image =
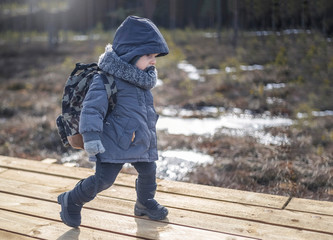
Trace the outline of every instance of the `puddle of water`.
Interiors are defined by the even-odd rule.
[[[283,99],[274,97],[268,97],[266,100],[267,104],[271,104],[269,105],[276,104],[281,104],[285,102]]]
[[[207,164],[212,163],[214,159],[211,156],[196,152],[191,151],[177,150],[160,151],[159,161],[157,161],[157,177],[159,178],[171,180],[185,180],[186,174],[188,173],[198,165]]]
[[[234,67],[227,67],[229,66],[225,67],[225,72],[228,73],[232,73],[236,72],[237,69]]]
[[[213,117],[211,116],[217,117],[221,115],[221,113],[225,113],[225,108],[221,107],[203,107],[197,110],[191,110],[180,108],[182,109],[176,108],[171,107],[169,108],[165,108],[159,109],[157,108],[161,115],[171,117],[191,117],[195,116],[200,117]],[[236,108],[233,110],[237,111]]]
[[[178,69],[182,70],[187,73],[189,79],[201,82],[204,82],[205,80],[204,74],[205,75],[213,75],[218,74],[221,72],[217,69],[197,69],[196,67],[189,63],[185,60],[181,61],[177,64]]]
[[[333,110],[326,110],[324,111],[312,111],[312,115],[316,117],[320,117],[333,116]],[[303,118],[307,118],[308,116],[308,114],[306,113],[297,113],[297,118],[301,119]]]
[[[215,75],[220,73],[220,70],[213,68],[212,69],[200,70],[198,70],[199,74],[204,75]]]
[[[190,65],[187,61],[183,60],[177,64],[178,69],[182,70],[188,74],[188,78],[192,80],[200,81],[202,82],[206,80],[201,76],[200,75],[197,68],[191,64]]]
[[[322,117],[329,116],[333,116],[333,110],[328,110],[324,111],[313,111],[312,114],[313,116]]]
[[[195,118],[189,116],[197,116],[196,111],[186,110],[177,111],[174,109],[165,109],[157,122],[157,129],[166,131],[171,134],[182,134],[187,136],[192,135],[213,135],[218,132],[234,136],[253,136],[260,142],[267,144],[279,144],[287,142],[285,137],[274,137],[267,133],[265,133],[265,128],[269,127],[288,126],[293,125],[293,120],[286,118],[264,116],[260,117],[255,117],[247,112],[243,113],[239,113],[239,109],[235,109],[232,113],[223,113],[223,109],[215,108],[211,107],[206,109],[208,111],[201,110],[202,114],[217,114],[217,117]],[[186,118],[182,117],[186,116]]]
[[[220,69],[198,69],[193,65],[189,63],[185,60],[181,61],[177,64],[178,69],[182,70],[187,73],[189,79],[201,82],[205,82],[205,75],[215,75],[220,73]],[[251,71],[260,70],[258,71],[264,70],[264,66],[256,64],[252,65],[242,65],[240,66],[240,70],[245,71]],[[234,67],[225,67],[225,72],[229,73],[233,73],[237,71],[238,70]]]
[[[271,83],[267,84],[264,88],[264,90],[267,90],[265,91],[270,90],[284,88],[286,87],[286,84],[284,83]]]
[[[260,70],[264,70],[264,66],[256,64],[254,65],[248,65],[250,66],[242,65],[241,64],[240,69],[244,71],[251,71]]]
[[[199,110],[176,109],[177,108],[165,108],[160,111],[161,115],[157,124],[157,130],[167,130],[170,134],[199,135],[212,135],[218,132],[232,136],[251,136],[257,139],[260,143],[269,145],[270,144],[278,145],[284,143],[289,143],[288,139],[284,134],[273,136],[269,133],[265,132],[265,127],[284,126],[288,126],[293,124],[293,120],[286,118],[275,118],[268,116],[254,117],[250,111],[246,111],[236,108],[226,112],[224,108],[204,107]],[[157,178],[173,180],[186,180],[186,175],[197,166],[203,164],[203,165],[211,163],[214,161],[213,157],[198,152],[181,150],[175,150],[159,151],[159,161],[157,161]],[[64,165],[71,166],[79,166],[83,159],[87,159],[86,155],[84,151],[79,151],[70,155],[66,155],[61,159]],[[333,111],[314,112],[312,113],[320,116],[333,116]],[[192,116],[201,116],[202,118],[195,118]]]
[[[256,70],[260,71],[264,70],[264,66],[256,64],[254,65],[240,65],[240,70],[245,71],[256,71]],[[226,68],[225,66],[225,72],[228,73],[233,73],[237,72],[237,68],[235,67],[231,67],[227,66]]]

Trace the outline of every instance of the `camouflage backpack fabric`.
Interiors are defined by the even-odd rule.
[[[95,74],[100,74],[106,89],[109,102],[108,113],[112,111],[116,103],[116,96],[117,88],[113,76],[99,69],[96,63],[87,64],[77,63],[75,68],[69,76],[65,85],[62,100],[62,114],[57,117],[56,122],[59,134],[62,142],[65,147],[69,147],[70,146],[77,149],[83,149],[83,141],[82,136],[79,132],[79,124],[81,111],[83,106],[83,102],[88,91],[90,85]],[[80,72],[76,74],[79,70]]]

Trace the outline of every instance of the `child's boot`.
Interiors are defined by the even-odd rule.
[[[134,210],[134,215],[139,216],[147,215],[150,219],[155,220],[161,220],[165,219],[168,214],[168,209],[165,207],[159,204],[154,198],[157,186],[156,184],[147,185],[139,184],[137,179],[136,182],[137,199]]]
[[[61,209],[60,216],[62,221],[67,225],[71,227],[76,227],[80,226],[81,222],[81,210],[83,206],[84,202],[81,201],[78,196],[77,192],[80,191],[81,185],[83,180],[81,180],[75,187],[73,190],[60,194],[57,199],[59,204],[61,205]]]

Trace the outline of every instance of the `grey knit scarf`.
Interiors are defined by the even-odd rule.
[[[144,71],[137,68],[137,67],[130,64],[122,60],[112,49],[112,45],[108,44],[105,51],[99,58],[98,64],[99,68],[108,73],[116,77],[124,80],[136,86],[147,90],[152,88],[156,85],[157,77],[157,72],[155,67],[150,67]]]

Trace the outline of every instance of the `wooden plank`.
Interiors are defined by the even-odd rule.
[[[289,232],[285,236],[299,235],[299,229],[308,229],[308,225],[314,225],[313,228],[317,232],[316,225],[322,221],[326,221],[326,227],[332,224],[332,217],[328,222],[326,218],[314,224],[312,215],[305,217],[306,218],[298,223],[298,219],[304,218],[303,214],[298,215],[286,210],[282,211],[270,212],[271,209],[261,208],[252,209],[255,208],[249,205],[247,210],[243,205],[229,205],[232,203],[222,204],[216,202],[210,203],[201,199],[193,199],[189,200],[181,196],[175,196],[184,198],[174,200],[174,196],[169,196],[165,201],[165,205],[169,206],[170,214],[168,218],[171,223],[183,224],[185,225],[189,224],[196,227],[207,228],[217,231],[221,229],[227,230],[235,234],[248,233],[257,233],[248,236],[260,237],[269,235],[271,239],[283,239],[280,235],[284,232]],[[126,196],[134,196],[134,190],[129,188],[117,186],[117,190],[107,194],[110,197],[104,197],[104,194],[85,206],[97,209],[106,209],[110,211],[126,214],[133,214],[134,198],[130,199]],[[8,192],[20,194],[32,194],[32,196],[49,199],[55,201],[56,197],[60,192],[68,190],[63,188],[60,181],[58,188],[34,185],[30,184],[15,182],[15,180],[10,180],[2,179],[0,189],[6,188]],[[225,212],[219,216],[207,214],[204,214],[205,205],[213,204],[212,213],[219,214],[214,209],[226,208]],[[253,213],[256,212],[263,212],[266,216],[259,219]],[[307,237],[310,233],[302,231],[304,235],[304,239],[314,239],[313,236]],[[189,207],[181,207],[173,208],[180,202]],[[289,226],[287,219],[291,220],[288,222],[293,222],[294,226]],[[25,175],[24,180],[30,180]],[[284,226],[289,229],[282,230]],[[281,218],[280,223],[276,220]],[[119,199],[114,199],[115,195]],[[254,228],[253,226],[259,226]],[[125,200],[120,200],[122,198]]]
[[[263,224],[258,224],[247,221],[225,217],[188,211],[178,209],[175,211],[171,211],[168,217],[168,221],[172,223],[217,231],[228,232],[233,234],[250,236],[259,238],[263,236],[269,237],[270,240],[275,240],[290,239],[289,236],[297,236],[299,231],[294,229],[285,229],[281,227],[276,227]],[[28,184],[15,180],[1,179],[0,184],[0,189],[5,189],[9,192],[15,194],[19,194],[32,197],[36,197],[48,200],[54,201],[59,193],[58,189],[54,187],[43,186],[34,184]],[[86,204],[84,208],[91,208],[113,212],[128,215],[132,215],[134,202],[120,199],[114,199],[109,197],[99,196],[93,201]],[[313,239],[316,234],[303,231],[302,236],[306,239]],[[281,237],[281,233],[287,238]]]
[[[85,209],[82,213],[82,227],[94,229],[103,229],[110,232],[116,233],[120,232],[129,236],[153,239],[181,239],[183,240],[196,238],[197,239],[217,239],[253,240],[254,239],[225,233],[197,229],[189,227],[170,224],[167,222],[153,221],[141,218],[117,214],[89,209]],[[46,226],[50,225],[49,221],[51,220],[55,221],[59,218],[58,214],[59,208],[58,204],[30,198],[1,193],[0,194],[0,209],[28,215],[40,216]],[[42,229],[39,227],[34,231],[38,232]]]
[[[286,229],[279,227],[272,227],[262,224],[257,224],[247,221],[213,215],[209,215],[177,209],[176,211],[171,211],[168,220],[171,224],[172,223],[217,231],[228,232],[238,235],[243,235],[255,237],[269,236],[269,239],[275,240],[290,239],[288,238],[281,237],[281,234],[285,234],[285,236],[297,236],[299,230],[291,229]],[[57,189],[53,187],[42,186],[33,184],[28,184],[14,180],[1,179],[0,184],[0,189],[6,188],[10,193],[36,197],[48,200],[55,201],[57,194]],[[100,196],[93,201],[85,205],[85,207],[108,211],[128,215],[133,215],[133,209],[134,203],[130,201]],[[313,239],[313,233],[304,232],[305,239]]]
[[[28,182],[34,182],[34,183],[46,186],[50,184],[57,188],[55,195],[66,190],[72,188],[77,181],[75,178],[71,179],[57,177],[56,174],[57,174],[52,167],[53,173],[47,173],[56,176],[50,176],[43,174],[30,173],[22,171],[17,171],[13,175],[13,170],[8,171],[4,170],[0,176],[6,176],[10,178],[15,177],[12,179],[22,178],[26,180],[26,176],[28,175]],[[166,183],[165,187],[168,188],[165,192],[158,192],[158,199],[162,195],[162,201],[166,201],[165,205],[169,204],[171,208],[176,208],[178,213],[179,209],[185,212],[196,211],[197,214],[201,213],[201,204],[198,205],[194,204],[194,209],[189,203],[188,208],[180,209],[178,208],[183,206],[177,205],[178,202],[184,200],[182,197],[186,197],[190,203],[197,200],[193,196],[198,196],[199,198],[202,194],[189,191],[189,195],[193,194],[192,198],[191,197],[181,196],[185,194],[166,194],[171,191],[170,185],[177,191],[176,185],[179,185],[179,183],[170,182],[170,184]],[[100,195],[103,196],[115,198],[124,198],[124,202],[127,200],[131,202],[135,201],[135,193],[133,188],[134,184],[135,176],[129,176],[124,174],[120,175],[120,179],[121,183],[114,186],[110,189],[104,192]],[[323,212],[324,207],[326,202],[324,202],[321,211],[315,210],[309,210],[312,212],[317,211],[318,214],[312,215],[308,213],[308,219],[321,219],[320,214],[325,215],[329,215],[332,211],[328,208],[329,214],[327,214],[327,209]],[[273,221],[273,223],[267,222],[260,222],[262,221],[254,218],[254,224],[275,224],[275,227],[279,227],[281,226]],[[304,211],[304,208],[295,208],[294,210],[291,203],[290,209],[287,209],[292,211],[290,212],[299,211],[302,218],[302,211]],[[218,217],[228,218],[232,218],[236,219],[240,217],[236,213],[236,216],[230,215],[222,215],[226,213],[225,211],[223,214]],[[76,168],[79,169],[78,174],[82,174],[81,169],[85,175],[88,170],[90,175],[93,171],[89,169],[84,169]],[[35,161],[37,168],[41,163],[36,161],[25,160],[27,164]],[[64,167],[60,165],[54,165],[46,164],[51,166],[56,166],[57,171]],[[180,183],[184,185],[183,189],[189,188],[189,184],[185,183]],[[198,189],[198,185],[194,185],[190,188]],[[204,199],[204,198],[200,200],[208,201],[207,200],[211,201],[213,199]],[[298,219],[295,218],[291,220],[296,223]],[[164,186],[163,184],[159,184],[159,189]],[[297,224],[294,226],[288,226],[297,229]],[[206,208],[205,211],[210,211],[213,209]],[[247,219],[240,218],[241,221],[247,221]],[[328,225],[332,226],[331,221],[328,221]],[[208,189],[212,187],[206,186],[202,186]],[[214,202],[207,202],[207,204],[214,204]],[[26,171],[31,171],[28,169],[32,167],[27,167]],[[160,182],[167,182],[169,181],[160,180]],[[247,192],[244,192],[243,195],[247,195]],[[230,205],[226,205],[225,207],[229,208]],[[221,205],[221,201],[219,201],[218,205]],[[68,168],[71,170],[75,169],[75,168]],[[41,171],[39,169],[35,172]],[[169,198],[165,196],[170,195]],[[173,202],[172,200],[176,197],[176,198]],[[45,176],[49,176],[46,179]],[[52,181],[58,181],[55,183]],[[122,187],[124,186],[130,186],[128,187]],[[233,191],[237,192],[237,190],[233,190]],[[247,205],[253,205],[252,203]],[[315,228],[314,231],[318,231]],[[14,165],[12,168],[15,169]],[[248,220],[250,223],[251,219]],[[233,192],[231,190],[230,194]],[[115,201],[117,199],[112,199]],[[176,206],[174,203],[176,201]],[[61,186],[61,189],[58,187]],[[222,203],[225,205],[226,203]]]
[[[159,192],[156,197],[160,203],[168,207],[170,207],[192,211],[217,214],[223,216],[233,216],[241,219],[271,224],[305,229],[333,233],[333,229],[330,227],[333,223],[333,219],[332,217],[299,212],[295,212],[287,210],[279,210],[246,205],[207,199],[197,198],[188,196],[167,194],[168,193]],[[68,179],[64,178],[23,171],[13,170],[9,170],[1,174],[1,178],[16,179],[23,179],[27,182],[32,183],[51,186],[61,186],[70,189],[75,185],[76,181],[72,179]],[[135,201],[136,198],[134,189],[120,186],[113,186],[108,190],[104,191],[101,195],[124,199]],[[318,218],[314,224],[313,222],[313,218]]]
[[[295,211],[308,212],[326,215],[333,216],[333,202],[321,201],[317,201],[306,199],[296,198],[292,198],[290,202],[287,206],[286,209]]]
[[[263,206],[281,209],[288,198],[287,197],[236,190],[200,185],[200,188],[195,184],[162,180],[158,180],[158,191],[176,194],[192,196],[203,198],[220,200],[224,201],[241,203],[250,205]],[[67,167],[55,164],[48,164],[38,161],[28,160],[3,156],[0,156],[0,166],[10,168],[43,173],[53,175],[79,179],[85,178],[95,173],[92,169]],[[135,175],[119,174],[114,185],[122,185],[130,187],[134,187],[136,177]]]
[[[22,235],[15,233],[10,232],[2,230],[0,230],[0,239],[7,240],[19,240],[17,239],[24,240],[31,240],[36,238],[34,238]]]
[[[44,239],[56,239],[63,240],[78,239],[80,236],[80,239],[121,239],[125,240],[131,239],[135,239],[135,237],[131,237],[110,232],[102,231],[88,228],[84,227],[80,227],[80,229],[74,229],[69,227],[58,221],[54,221],[49,219],[35,217],[1,209],[0,210],[1,228],[5,229],[12,232],[16,232],[18,234],[13,234],[13,239],[32,239],[28,236],[35,238]],[[0,234],[0,239],[8,239],[6,232],[2,235],[3,230]]]

